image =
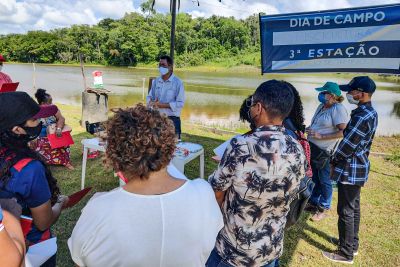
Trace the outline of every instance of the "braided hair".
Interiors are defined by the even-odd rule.
[[[252,96],[253,95],[249,95],[243,102],[240,108],[239,113],[239,120],[243,122],[247,122],[251,124],[249,125],[251,129],[252,130],[254,130],[256,128],[253,121],[249,117],[249,112]]]
[[[299,93],[295,87],[291,84],[287,82],[283,81],[283,82],[287,84],[291,90],[294,96],[294,100],[292,108],[288,116],[288,117],[294,125],[296,129],[304,133],[305,130],[303,105]]]
[[[43,157],[41,155],[29,148],[27,142],[18,138],[11,130],[8,130],[0,133],[0,182],[2,183],[3,189],[11,177],[10,169],[20,160],[26,158],[30,158],[34,160],[41,162],[45,170],[45,175],[50,189],[51,195],[51,204],[54,205],[57,201],[60,194],[60,190],[58,186],[57,181],[53,176]]]
[[[40,88],[36,91],[35,95],[35,99],[36,98],[39,104],[40,105],[45,103],[50,96],[46,91],[45,89]]]

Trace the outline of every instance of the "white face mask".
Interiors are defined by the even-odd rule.
[[[347,99],[350,104],[354,104],[357,105],[359,104],[359,100],[355,100],[351,94],[347,93],[346,96]]]
[[[159,71],[162,76],[165,75],[169,72],[169,69],[165,67],[159,67]]]

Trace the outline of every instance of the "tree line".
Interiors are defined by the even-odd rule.
[[[66,28],[55,29],[48,31],[30,31],[25,34],[14,34],[0,35],[0,53],[6,56],[8,61],[46,63],[74,63],[79,62],[81,54],[85,63],[119,66],[135,66],[139,63],[151,63],[155,61],[162,55],[169,53],[169,41],[171,22],[170,15],[156,13],[146,6],[142,5],[143,14],[137,13],[126,13],[122,19],[113,19],[107,18],[102,20],[96,25],[76,25]],[[193,18],[188,14],[181,13],[177,15],[175,58],[178,67],[201,65],[208,61],[221,60],[247,53],[260,51],[259,22],[258,15],[253,15],[243,20],[237,20],[232,17],[213,16],[209,18]]]

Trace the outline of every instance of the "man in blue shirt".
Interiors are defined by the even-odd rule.
[[[173,121],[175,128],[176,134],[180,140],[181,130],[181,121],[180,117],[182,109],[184,105],[185,98],[183,82],[177,77],[173,73],[173,61],[171,57],[165,55],[160,58],[159,64],[159,68],[160,76],[156,78],[153,82],[149,93],[147,99],[148,106],[158,108],[160,112],[165,114]]]
[[[350,120],[343,133],[344,136],[337,149],[331,159],[331,179],[338,181],[338,203],[337,210],[339,218],[338,223],[339,238],[338,242],[338,250],[333,253],[323,252],[323,255],[332,261],[346,263],[353,263],[353,257],[358,254],[359,240],[358,236],[360,220],[360,194],[361,188],[367,180],[370,167],[370,163],[368,158],[373,139],[377,128],[378,120],[378,115],[371,103],[371,98],[376,88],[374,81],[367,76],[361,76],[353,78],[348,85],[339,86],[341,90],[347,92],[346,97],[350,103],[359,106],[352,111]]]

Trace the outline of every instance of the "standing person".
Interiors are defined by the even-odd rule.
[[[41,107],[51,111],[48,116],[41,119],[42,125],[42,130],[39,137],[36,141],[36,146],[35,150],[40,154],[46,159],[46,163],[50,165],[60,165],[65,166],[68,170],[73,170],[74,168],[71,163],[70,156],[70,148],[68,147],[52,148],[50,144],[49,140],[47,136],[47,129],[50,125],[55,124],[56,126],[56,135],[61,136],[65,123],[65,119],[62,115],[58,107],[52,104],[52,99],[51,95],[47,93],[45,89],[38,89],[35,94],[35,97]]]
[[[147,102],[149,107],[154,107],[158,108],[160,112],[166,114],[172,121],[175,127],[175,132],[178,138],[181,139],[181,112],[184,105],[185,100],[185,96],[183,83],[178,77],[174,75],[173,70],[173,61],[171,57],[166,55],[160,57],[159,64],[159,68],[160,76],[155,79],[152,83],[151,88],[147,97]]]
[[[32,226],[26,237],[26,241],[28,246],[47,239],[51,237],[50,227],[55,223],[60,215],[62,210],[68,202],[68,197],[60,195],[60,191],[56,180],[40,155],[28,147],[28,143],[38,137],[42,128],[39,119],[42,113],[40,106],[25,92],[0,93],[0,198],[16,198],[23,209],[22,214],[30,217],[34,220]],[[56,255],[53,255],[44,266],[56,266]]]
[[[10,76],[3,72],[2,71],[4,62],[6,61],[4,57],[0,53],[0,89],[4,83],[12,83],[12,78],[11,80]]]
[[[222,216],[211,187],[204,179],[191,180],[175,178],[166,169],[171,160],[176,146],[175,130],[171,121],[158,111],[138,104],[135,108],[119,109],[109,121],[107,127],[107,139],[106,162],[128,180],[125,186],[91,199],[84,209],[73,231],[68,243],[73,261],[79,266],[182,266],[188,267],[193,266],[203,267],[214,246],[216,237],[223,224]]]
[[[329,160],[338,142],[343,136],[343,131],[348,120],[348,114],[346,108],[341,103],[344,99],[338,85],[333,82],[327,82],[324,86],[316,89],[319,93],[318,98],[321,104],[318,107],[311,121],[311,125],[307,129],[309,142],[311,149],[311,164],[313,176],[313,181],[315,184],[309,203],[307,210],[314,213],[310,220],[314,221],[319,221],[323,219],[327,216],[327,212],[331,207],[333,189],[330,177],[330,167]]]
[[[283,253],[283,246],[284,230],[291,197],[298,189],[301,179],[305,174],[306,159],[301,146],[295,139],[285,133],[282,122],[290,113],[293,103],[293,94],[287,83],[281,81],[271,80],[261,84],[255,92],[250,103],[249,118],[253,121],[256,128],[253,133],[233,138],[227,148],[216,171],[209,178],[209,182],[213,188],[218,202],[222,210],[225,224],[217,238],[216,245],[206,264],[207,267],[222,266],[274,266],[276,261]]]
[[[353,264],[353,257],[358,254],[359,242],[360,208],[360,194],[361,188],[367,181],[370,168],[370,163],[368,158],[378,122],[378,114],[372,106],[371,101],[372,96],[376,88],[374,81],[367,76],[359,76],[353,78],[348,85],[339,86],[341,90],[347,92],[346,96],[349,102],[358,106],[351,113],[350,121],[344,131],[344,136],[337,149],[333,155],[331,161],[332,174],[331,178],[338,182],[338,203],[337,207],[338,217],[338,229],[339,235],[338,246],[338,250],[332,253],[327,252],[323,252],[324,256],[332,261]]]

